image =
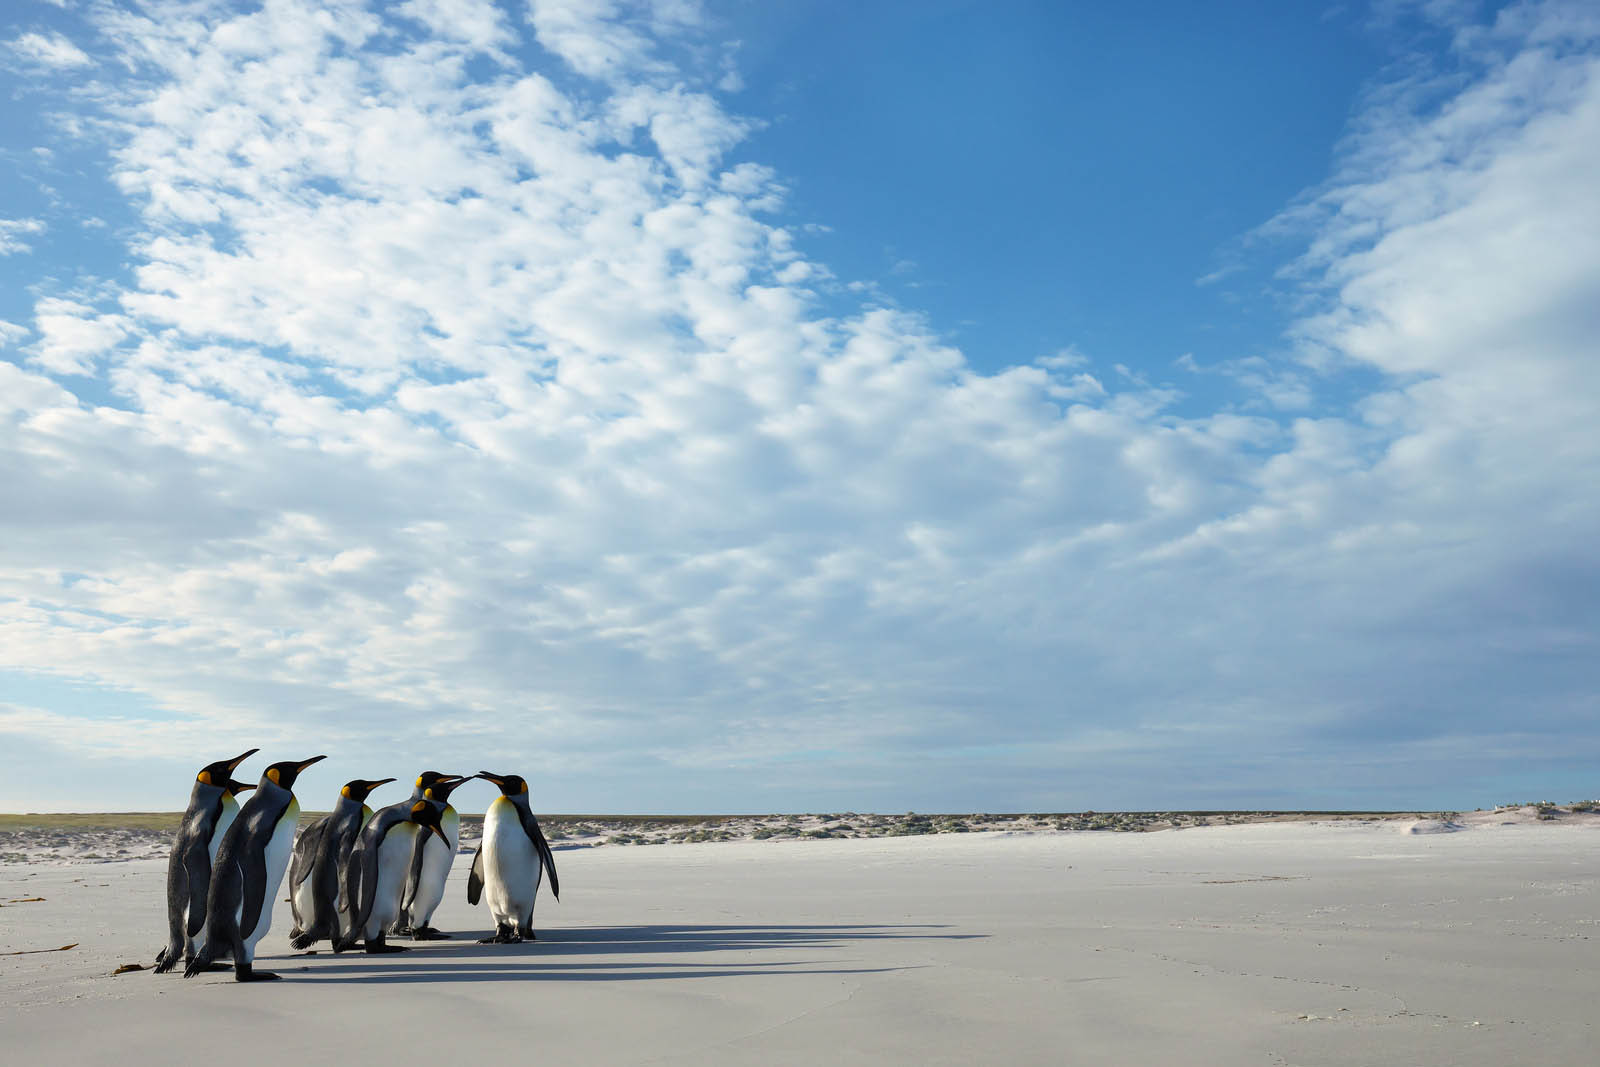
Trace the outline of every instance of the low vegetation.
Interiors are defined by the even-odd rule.
[[[541,815],[544,831],[556,849],[739,841],[792,841],[900,837],[981,832],[1055,833],[1099,832],[1136,833],[1271,821],[1449,819],[1456,813],[1329,811],[1220,810],[1216,811],[1172,811],[1029,813],[923,813],[885,814],[852,812],[766,815]],[[148,813],[0,815],[0,863],[118,861],[164,857],[179,819],[178,812]],[[1547,800],[1515,806],[1545,821],[1600,812],[1600,801],[1588,800],[1559,805]],[[482,816],[461,816],[462,851],[475,849],[482,835]],[[323,813],[305,812],[302,821],[309,822]]]

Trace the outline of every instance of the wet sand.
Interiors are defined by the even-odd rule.
[[[154,1064],[202,1047],[234,1064],[364,1062],[493,1055],[563,1062],[682,1064],[782,1063],[1593,1064],[1592,1014],[1600,986],[1600,833],[1593,824],[1479,819],[1460,833],[1441,823],[1302,822],[1210,827],[1153,833],[994,833],[560,850],[557,855],[566,900],[539,903],[540,941],[516,946],[477,946],[489,919],[464,903],[465,860],[458,860],[437,924],[459,936],[392,957],[290,953],[288,905],[280,903],[257,965],[284,973],[283,982],[240,987],[227,975],[110,974],[120,963],[150,964],[164,931],[162,860],[89,865],[11,864],[0,867],[0,951],[29,953],[0,956],[0,1032],[19,1061]]]

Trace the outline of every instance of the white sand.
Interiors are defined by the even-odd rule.
[[[824,1063],[1331,1064],[1593,1064],[1600,1039],[1591,1022],[1600,985],[1600,831],[1581,825],[1500,825],[1480,818],[1460,832],[1408,833],[1409,824],[1264,824],[1139,834],[982,834],[558,851],[565,903],[540,902],[541,941],[515,947],[433,942],[401,956],[290,956],[283,903],[257,964],[286,974],[283,982],[240,987],[229,976],[109,975],[119,963],[151,961],[163,935],[162,862],[0,867],[0,952],[80,944],[72,951],[0,956],[0,1032],[9,1062],[156,1064],[202,1048],[225,1064],[455,1062],[489,1053],[528,1062],[619,1064]],[[469,939],[487,930],[486,912],[465,906],[460,861],[436,923]]]

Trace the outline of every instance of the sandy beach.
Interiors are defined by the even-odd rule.
[[[464,902],[465,863],[458,861],[437,924],[458,937],[390,957],[291,953],[287,904],[280,903],[257,962],[287,980],[242,987],[220,972],[190,980],[142,971],[113,975],[120,964],[150,964],[163,935],[163,861],[6,863],[0,877],[0,1028],[10,1052],[26,1062],[157,1063],[196,1048],[225,1051],[228,1064],[321,1063],[489,1055],[562,1063],[762,1063],[1584,1064],[1593,1063],[1593,1005],[1600,992],[1600,833],[1592,820],[1483,815],[1452,823],[1433,820],[1259,822],[1144,833],[986,831],[919,836],[688,843],[660,848],[566,848],[557,853],[565,900],[540,900],[537,944],[477,946],[488,917]]]

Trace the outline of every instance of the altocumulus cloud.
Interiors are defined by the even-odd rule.
[[[1054,355],[985,375],[905,309],[854,306],[784,224],[781,176],[736,155],[752,124],[717,97],[725,69],[695,6],[535,2],[528,13],[478,1],[184,3],[91,7],[92,40],[20,37],[10,48],[74,76],[72,137],[103,145],[107,174],[138,222],[125,233],[128,274],[41,282],[30,322],[7,325],[0,371],[0,460],[6,473],[0,665],[138,695],[140,710],[96,719],[41,699],[0,705],[0,730],[48,761],[209,759],[246,743],[340,753],[346,769],[517,762],[563,808],[1028,807],[1465,802],[1530,770],[1564,782],[1600,753],[1596,716],[1599,499],[1600,79],[1594,19],[1576,5],[1525,5],[1456,31],[1454,79],[1421,92],[1422,71],[1366,99],[1332,177],[1272,222],[1307,249],[1292,268],[1307,302],[1263,391],[1294,382],[1296,401],[1178,416],[1175,391]],[[1348,405],[1306,409],[1307,383],[1354,365],[1374,384]],[[11,225],[13,255],[26,246],[48,221]]]

